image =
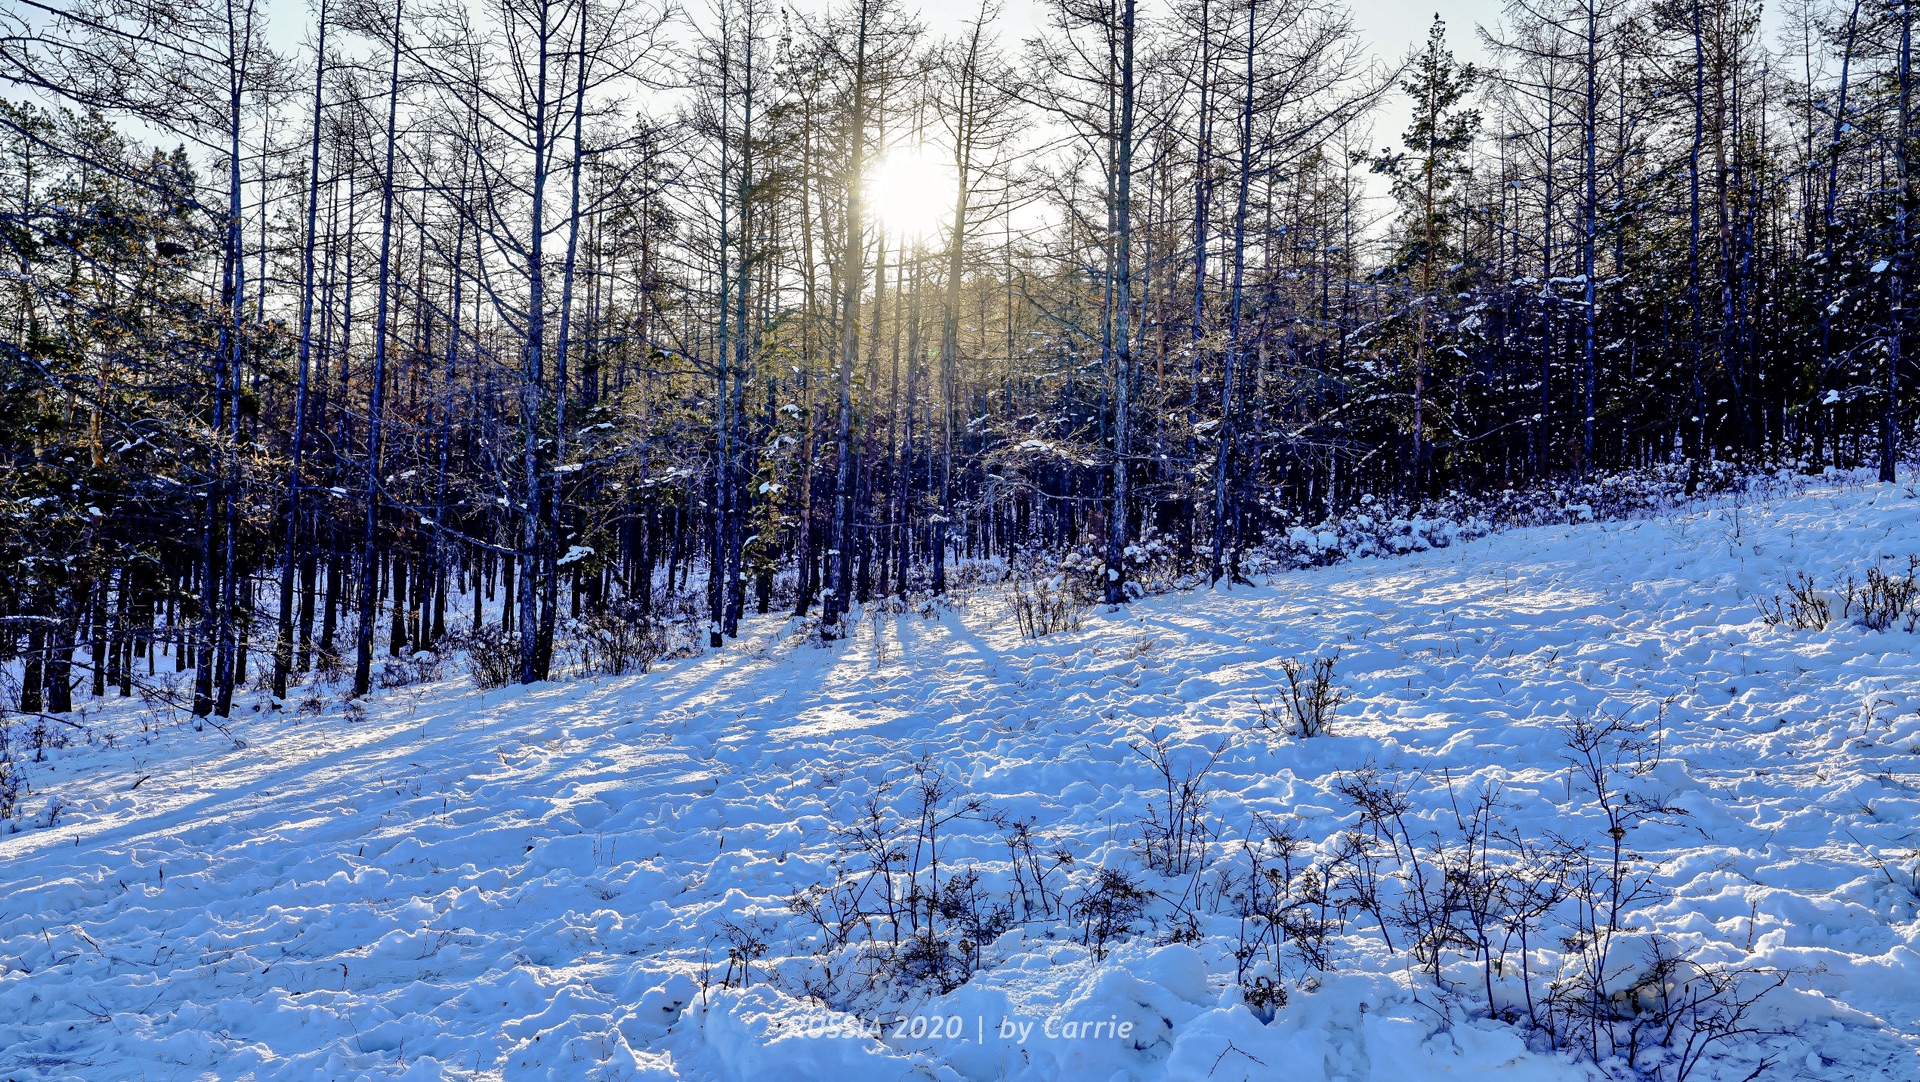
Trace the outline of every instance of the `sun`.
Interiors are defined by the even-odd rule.
[[[955,178],[952,163],[942,159],[933,147],[921,146],[893,150],[881,159],[870,175],[869,198],[874,216],[890,234],[909,239],[930,239],[941,230],[950,216],[955,192]]]

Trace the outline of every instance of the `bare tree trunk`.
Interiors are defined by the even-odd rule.
[[[245,311],[241,160],[242,97],[247,88],[252,34],[252,7],[249,3],[241,14],[228,9],[227,121],[228,125],[228,198],[223,280],[223,306],[226,318],[222,331],[225,403],[225,424],[215,426],[226,442],[225,473],[221,483],[222,517],[221,583],[218,610],[218,652],[215,662],[215,714],[230,716],[235,683],[246,675],[235,671],[235,607],[238,571],[236,564],[241,460],[238,453]]]
[[[279,582],[279,613],[273,673],[273,695],[285,699],[293,648],[294,567],[300,536],[301,501],[301,473],[307,421],[309,374],[311,364],[320,159],[327,19],[326,4],[323,0],[318,9],[315,79],[310,119],[312,125],[305,230],[303,244],[297,384],[294,407],[294,425],[287,482],[286,519]]]
[[[546,186],[550,167],[547,118],[552,37],[551,8],[543,3],[539,6],[536,74],[530,92],[533,96],[530,145],[532,150],[531,211],[528,225],[527,264],[528,297],[520,393],[524,445],[522,469],[523,493],[519,563],[520,683],[529,684],[546,678],[541,663],[540,577],[552,577],[543,553],[544,500],[552,496],[542,491],[541,410],[544,387],[545,309],[546,303],[544,251]]]
[[[1134,65],[1136,0],[1122,0],[1123,15],[1120,28],[1119,129],[1113,168],[1115,237],[1112,276],[1115,297],[1113,307],[1113,435],[1112,494],[1106,543],[1105,601],[1111,606],[1126,602],[1125,561],[1129,538],[1130,396],[1132,377],[1131,183],[1136,93]]]
[[[370,690],[377,569],[377,531],[380,501],[380,469],[386,375],[396,145],[403,0],[395,0],[391,60],[381,202],[381,235],[377,270],[373,368],[369,396],[364,520],[361,551],[356,661],[352,698],[362,697]]]
[[[954,417],[958,352],[958,327],[961,284],[965,269],[965,254],[975,143],[980,123],[981,59],[991,0],[986,0],[969,31],[967,49],[956,80],[954,104],[956,191],[947,252],[948,262],[942,309],[940,349],[940,375],[942,412],[939,491],[939,506],[932,518],[932,590],[935,595],[946,594],[946,561],[949,529],[954,518],[953,485]]]
[[[1587,81],[1583,129],[1584,143],[1584,179],[1582,265],[1583,286],[1582,393],[1582,456],[1579,475],[1586,477],[1591,470],[1595,443],[1597,294],[1596,269],[1597,221],[1597,126],[1598,95],[1597,76],[1598,0],[1587,0],[1586,73]]]
[[[1181,565],[1184,571],[1192,557],[1201,494],[1193,489],[1193,477],[1199,472],[1199,410],[1205,352],[1207,262],[1213,185],[1212,154],[1214,99],[1210,0],[1198,0],[1199,67],[1193,221],[1192,225],[1193,279],[1190,336],[1190,371],[1186,404],[1187,434],[1186,463],[1189,476],[1185,522],[1181,540]],[[1212,561],[1213,577],[1217,582],[1220,559],[1217,540]]]
[[[1842,137],[1847,127],[1847,106],[1860,0],[1853,0],[1844,42],[1837,101],[1827,150],[1828,166],[1821,223],[1822,237],[1820,272],[1822,290],[1819,315],[1821,363],[1814,390],[1816,397],[1813,408],[1817,409],[1815,465],[1826,456],[1825,439],[1832,410],[1820,394],[1833,363],[1831,336],[1834,280],[1833,249],[1837,229],[1836,216]],[[1696,88],[1696,130],[1693,167],[1693,248],[1697,268],[1698,224],[1698,158],[1701,92]],[[1697,56],[1700,50],[1698,0],[1695,0],[1696,69],[1703,66]],[[1699,335],[1697,321],[1694,331],[1696,367]],[[1696,413],[1703,412],[1703,404],[1696,402]]]
[[[864,1],[859,10],[849,138],[849,161],[846,184],[844,263],[838,349],[838,404],[836,470],[830,551],[827,563],[828,588],[823,599],[821,637],[831,639],[841,636],[840,619],[850,603],[851,538],[849,529],[852,510],[851,442],[852,432],[851,374],[858,356],[863,230],[862,176],[865,165],[867,70],[870,8]]]
[[[1909,200],[1908,149],[1910,106],[1911,10],[1905,4],[1899,8],[1900,42],[1898,60],[1898,122],[1894,153],[1896,181],[1893,215],[1892,257],[1890,261],[1890,302],[1885,395],[1880,423],[1881,433],[1879,480],[1886,483],[1895,482],[1898,459],[1898,392],[1905,323],[1904,301],[1905,271],[1909,254],[1907,250],[1907,221]]]
[[[1237,443],[1234,410],[1235,381],[1242,352],[1246,228],[1252,171],[1256,44],[1255,23],[1257,4],[1249,2],[1242,109],[1241,113],[1233,246],[1232,287],[1229,316],[1229,335],[1226,349],[1214,483],[1210,581],[1216,584],[1225,573],[1224,561],[1228,510],[1228,480]]]
[[[744,605],[742,566],[747,490],[739,479],[744,472],[739,462],[745,385],[754,340],[749,331],[749,297],[754,249],[753,216],[755,95],[757,91],[754,50],[758,33],[754,0],[748,0],[744,40],[741,146],[738,191],[738,279],[733,293],[732,389],[722,389],[731,399],[727,416],[733,428],[727,474],[731,490],[728,498],[729,524],[724,541],[724,571],[727,596],[722,627],[724,635],[736,638]]]
[[[579,27],[578,50],[574,58],[575,81],[569,171],[568,231],[563,265],[558,324],[554,355],[555,463],[566,466],[567,406],[572,323],[571,318],[581,216],[581,176],[586,153],[583,134],[586,88],[588,81],[588,12],[583,1],[578,17]],[[555,547],[561,535],[560,518],[562,510],[560,473],[555,475],[547,494],[545,512],[549,545],[542,564],[544,572],[538,667],[542,679],[550,672],[557,616],[557,572]]]

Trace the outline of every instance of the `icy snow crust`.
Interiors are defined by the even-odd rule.
[[[1499,779],[1522,829],[1567,828],[1559,726],[1592,707],[1644,711],[1667,697],[1666,765],[1646,780],[1682,816],[1634,832],[1671,896],[1653,908],[1661,926],[1704,957],[1793,970],[1758,1021],[1781,1033],[1736,1047],[1694,1077],[1827,1079],[1920,1079],[1920,932],[1910,880],[1920,799],[1920,686],[1913,635],[1834,623],[1824,632],[1768,627],[1753,605],[1803,569],[1829,585],[1877,560],[1920,551],[1920,503],[1910,487],[1833,484],[1806,492],[1734,498],[1645,521],[1528,529],[1428,552],[1283,575],[1258,588],[1164,597],[1089,617],[1085,630],[1023,642],[991,593],[931,620],[916,613],[863,621],[851,641],[822,650],[774,619],[751,624],[738,646],[627,678],[478,693],[461,677],[375,696],[361,720],[252,715],[224,736],[121,706],[85,719],[99,738],[29,766],[38,799],[65,803],[53,826],[0,838],[0,1078],[1015,1079],[1563,1080],[1594,1076],[1503,1025],[1448,1010],[1419,972],[1357,921],[1331,975],[1262,1024],[1238,1001],[1225,917],[1195,946],[1156,946],[1143,934],[1097,965],[1065,932],[1005,937],[988,952],[992,968],[952,994],[899,1009],[959,1019],[959,1039],[806,1035],[803,1011],[765,976],[811,952],[786,897],[830,876],[831,826],[925,755],[1008,814],[1029,817],[1078,854],[1076,873],[1137,863],[1132,830],[1155,778],[1128,745],[1156,726],[1200,747],[1241,736],[1215,771],[1217,816],[1235,830],[1257,809],[1323,838],[1351,815],[1327,785],[1341,769],[1420,773],[1416,812],[1447,800],[1442,771],[1459,787]],[[1331,738],[1247,737],[1255,697],[1272,698],[1280,661],[1340,646],[1339,681],[1355,695]],[[775,929],[749,989],[697,988],[723,969],[722,918]],[[961,824],[943,863],[1005,859],[991,827]],[[1069,1019],[1134,1022],[1131,1040],[1047,1038],[1042,1028]],[[1028,1021],[1031,1034],[1002,1037],[1003,1020]]]

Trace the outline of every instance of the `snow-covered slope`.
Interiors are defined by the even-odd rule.
[[[1427,553],[1284,575],[1261,587],[1152,599],[1034,642],[1020,639],[999,595],[985,591],[943,614],[868,615],[850,641],[823,650],[775,619],[751,624],[737,646],[625,678],[479,693],[462,676],[376,695],[360,717],[251,714],[225,735],[151,708],[120,706],[85,719],[95,736],[29,766],[42,824],[0,841],[0,1078],[1106,1079],[1575,1079],[1592,1071],[1521,1028],[1486,1019],[1481,971],[1462,954],[1448,963],[1449,994],[1359,913],[1332,940],[1330,973],[1283,960],[1290,997],[1264,1025],[1241,1003],[1230,882],[1256,814],[1297,831],[1310,859],[1358,819],[1336,785],[1366,767],[1405,787],[1415,836],[1456,829],[1453,808],[1498,782],[1505,830],[1604,850],[1606,833],[1567,767],[1566,727],[1579,718],[1625,718],[1660,738],[1660,761],[1621,783],[1660,808],[1625,839],[1658,892],[1631,909],[1635,930],[1656,929],[1701,964],[1785,975],[1694,1077],[1920,1079],[1920,675],[1914,634],[1834,620],[1824,631],[1770,626],[1755,607],[1803,570],[1828,587],[1920,552],[1920,502],[1909,487],[1834,484],[1635,521],[1524,530]],[[1080,940],[1086,922],[1036,920],[981,946],[982,971],[949,995],[902,978],[861,1002],[888,1012],[879,1039],[790,995],[821,974],[811,927],[787,906],[793,893],[848,873],[845,832],[870,805],[893,815],[930,775],[950,789],[941,809],[982,806],[941,826],[942,876],[979,870],[985,894],[1010,891],[1008,825],[1021,819],[1074,859],[1053,869],[1063,905],[1084,901],[1099,868],[1117,868],[1160,896],[1101,961]],[[1202,873],[1175,881],[1142,869],[1139,822],[1163,782],[1136,748],[1158,734],[1182,771],[1225,746],[1204,783],[1211,840]],[[1331,735],[1304,740],[1260,728],[1288,660],[1337,650],[1335,682],[1351,695]],[[1512,1011],[1517,977],[1506,968],[1496,995]],[[1542,986],[1560,943],[1535,958]]]

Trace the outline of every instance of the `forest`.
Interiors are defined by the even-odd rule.
[[[1571,490],[1607,476],[1662,475],[1694,492],[1723,470],[1895,469],[1915,424],[1908,320],[1912,10],[1904,5],[1807,0],[1765,14],[1754,0],[1511,0],[1494,24],[1409,27],[1409,43],[1367,43],[1337,0],[1041,0],[1039,35],[1016,41],[996,0],[939,36],[894,0],[850,0],[807,12],[755,0],[319,1],[311,11],[244,0],[13,0],[0,20],[0,641],[14,710],[65,716],[81,695],[177,694],[195,715],[225,717],[255,684],[283,701],[316,670],[365,697],[394,663],[465,648],[485,683],[536,683],[578,664],[616,673],[678,650],[725,649],[749,613],[789,612],[829,642],[872,606],[930,604],[986,574],[1028,576],[1034,620],[1059,604],[1125,605],[1165,584],[1239,581],[1273,540],[1369,506]]]

